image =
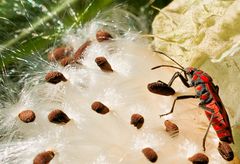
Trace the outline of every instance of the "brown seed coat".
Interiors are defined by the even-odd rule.
[[[95,60],[96,64],[99,66],[102,71],[107,72],[113,72],[113,68],[112,70],[111,66],[105,57],[97,57]]]
[[[74,58],[70,56],[66,56],[68,57],[63,57],[65,58],[61,59],[60,64],[65,67],[66,66],[70,64],[72,64],[76,62]]]
[[[25,110],[21,112],[21,114],[20,112],[18,116],[20,120],[26,123],[29,123],[34,121],[36,117],[34,112],[31,110]]]
[[[53,159],[55,154],[54,153],[53,151],[46,151],[41,153],[40,153],[34,158],[33,163],[34,164],[49,164],[49,162]]]
[[[72,52],[72,48],[68,47],[59,47],[57,48],[56,48],[49,53],[48,56],[48,60],[51,61],[58,61],[62,59],[67,56],[69,56]]]
[[[56,110],[51,111],[48,116],[48,120],[53,123],[58,124],[64,124],[70,121],[70,118],[62,111],[58,109],[54,109]]]
[[[165,123],[166,130],[169,134],[174,135],[178,133],[179,133],[179,129],[177,125],[174,123],[168,120],[165,120],[164,125]]]
[[[194,164],[208,164],[209,160],[209,159],[205,154],[201,153],[198,153],[189,158],[187,159],[190,161]]]
[[[95,101],[91,106],[92,110],[93,110],[98,113],[101,114],[105,114],[109,112],[109,108],[100,102],[99,101]]]
[[[138,128],[136,129],[140,129],[144,123],[144,119],[142,115],[138,114],[133,114],[131,117],[131,124],[135,126],[136,127]]]
[[[91,41],[87,40],[89,41],[87,41],[80,46],[76,52],[75,51],[74,58],[75,60],[82,59],[85,51],[87,47],[91,44]]]
[[[67,81],[67,80],[62,73],[55,71],[51,71],[50,73],[49,71],[45,77],[45,80],[50,83],[55,84],[60,83],[58,82],[65,81],[63,82]]]
[[[167,96],[175,94],[175,90],[171,87],[166,84],[166,83],[159,81],[158,82],[154,82],[149,84],[148,85],[147,87],[149,91],[153,93]]]
[[[101,42],[112,39],[112,38],[111,34],[106,31],[102,30],[98,30],[100,31],[97,31],[96,36],[97,41],[100,42]]]
[[[158,157],[156,152],[151,148],[147,147],[148,148],[144,148],[142,151],[142,152],[148,160],[152,162],[153,163],[157,161]]]
[[[228,161],[232,161],[234,158],[234,154],[229,144],[225,142],[219,142],[218,149],[218,150],[220,154],[224,159]]]

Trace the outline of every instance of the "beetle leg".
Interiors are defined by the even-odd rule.
[[[177,77],[179,77],[184,85],[189,88],[190,87],[191,87],[188,82],[188,79],[185,77],[179,72],[175,72],[173,76],[170,81],[169,80],[168,86],[171,86],[174,81]]]
[[[176,101],[178,100],[192,98],[198,98],[198,96],[196,95],[184,95],[176,97],[174,101],[171,109],[170,112],[163,114],[160,115],[160,117],[173,113],[173,112],[175,105]]]
[[[203,108],[205,110],[209,111],[211,114],[211,116],[209,124],[205,134],[203,138],[203,143],[202,144],[204,152],[206,149],[205,145],[207,136],[211,125],[213,120],[214,115],[214,111],[210,108],[206,107],[205,105],[200,103],[199,106]]]

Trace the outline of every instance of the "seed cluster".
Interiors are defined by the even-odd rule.
[[[57,62],[61,65],[65,67],[65,66],[78,63],[81,64],[81,59],[84,59],[84,53],[94,40],[88,40],[80,46],[73,55],[73,49],[68,47],[58,47],[48,54],[49,61],[53,62]],[[167,96],[175,94],[175,90],[164,82],[158,81],[159,82],[150,83],[147,87],[149,91],[153,93]],[[71,120],[66,113],[59,109],[53,109],[48,115],[48,119],[50,123],[58,124],[56,126],[68,123]],[[67,80],[64,75],[60,72],[56,71],[52,71],[47,73],[45,77],[45,81],[52,84],[57,84],[61,82],[66,82]],[[54,158],[55,154],[53,151],[46,151],[42,152],[35,157],[33,161],[34,164],[46,164],[50,162]],[[110,64],[106,58],[102,56],[95,57],[95,62],[100,69],[105,73],[110,72],[114,72]],[[91,109],[98,114],[103,115],[108,114],[111,108],[107,107],[106,105],[99,101],[94,101],[91,105]],[[231,149],[228,144],[223,143],[219,143],[218,149],[223,158],[229,161],[233,159],[233,153]],[[141,150],[143,154],[149,161],[153,163],[157,161],[158,157],[157,153],[152,147],[147,147]],[[32,110],[21,111],[18,116],[20,120],[26,123],[33,122],[36,116]],[[136,113],[132,114],[130,124],[138,129],[142,128],[145,120],[141,114]],[[164,123],[166,130],[171,136],[179,134],[179,129],[177,125],[170,120],[166,120]],[[208,157],[204,154],[198,153],[188,159],[194,164],[196,163],[207,164],[209,161]],[[96,40],[99,42],[108,41],[112,39],[112,35],[107,32],[100,29],[96,34]]]

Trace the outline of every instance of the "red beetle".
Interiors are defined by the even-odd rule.
[[[209,131],[210,126],[212,125],[216,132],[219,139],[230,144],[230,143],[234,143],[231,128],[230,122],[225,108],[219,96],[219,87],[214,84],[212,78],[206,73],[196,68],[192,67],[185,68],[164,53],[157,51],[154,52],[160,53],[167,57],[179,66],[179,67],[168,65],[162,65],[152,68],[152,70],[157,68],[164,67],[170,67],[178,69],[184,72],[183,73],[179,72],[175,72],[175,73],[167,85],[166,89],[170,90],[169,89],[176,78],[179,77],[183,83],[187,87],[194,87],[197,95],[184,95],[176,97],[171,108],[170,112],[160,115],[160,117],[173,113],[174,107],[177,100],[192,98],[199,98],[200,100],[199,106],[205,110],[205,113],[209,120],[209,125],[203,139],[203,148],[205,152],[205,143],[207,135]]]

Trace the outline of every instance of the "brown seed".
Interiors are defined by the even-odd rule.
[[[112,39],[112,36],[110,35],[111,34],[103,30],[99,30],[98,32],[97,30],[96,37],[97,41],[100,42],[101,42]]]
[[[189,158],[187,159],[190,161],[194,164],[208,164],[209,160],[207,156],[205,154],[201,153],[198,153]]]
[[[97,57],[95,60],[96,64],[99,66],[102,71],[107,72],[113,72],[113,69],[111,67],[111,65],[110,65],[105,57]]]
[[[218,149],[218,150],[220,154],[224,159],[228,161],[232,161],[234,157],[234,154],[231,148],[228,143],[224,142],[219,142]]]
[[[177,125],[174,123],[168,120],[165,120],[164,125],[165,123],[166,129],[166,130],[169,134],[174,135],[179,133],[179,129]]]
[[[169,86],[165,83],[161,81],[157,81],[159,82],[154,82],[147,85],[149,86],[147,86],[149,91],[153,93],[167,96],[175,94],[175,90],[171,87]]]
[[[62,111],[58,109],[57,109],[53,110],[53,111],[49,113],[48,118],[50,122],[58,124],[62,124],[66,123],[70,121],[69,117]]]
[[[74,58],[70,56],[66,56],[68,57],[63,57],[65,58],[61,59],[60,64],[65,67],[66,66],[70,64],[72,64],[76,62]]]
[[[131,124],[132,124],[136,127],[138,128],[136,129],[140,129],[142,126],[144,122],[144,119],[142,115],[138,114],[133,114],[131,117]]]
[[[95,101],[91,106],[92,110],[93,110],[100,114],[105,114],[109,112],[109,108],[105,106],[105,105],[98,101]]]
[[[58,82],[65,81],[63,82],[67,81],[67,80],[62,73],[55,71],[56,72],[53,71],[46,74],[48,75],[45,76],[45,80],[50,83],[55,84],[60,83]]]
[[[51,61],[57,61],[62,59],[67,56],[69,56],[72,52],[72,48],[68,47],[59,47],[57,48],[56,48],[49,53],[48,56],[48,60]]]
[[[19,116],[20,120],[26,123],[29,123],[34,121],[36,117],[34,112],[31,110],[26,110],[22,111],[20,114],[19,112],[18,118]]]
[[[90,45],[91,41],[87,40],[89,41],[87,41],[80,46],[76,52],[75,51],[74,58],[76,60],[84,58],[83,57],[84,52],[89,45]]]
[[[49,162],[53,159],[55,154],[54,153],[53,151],[46,151],[41,153],[40,153],[34,158],[33,163],[34,164],[49,164]]]
[[[158,157],[156,152],[151,148],[147,147],[148,148],[144,148],[142,151],[146,158],[153,163],[157,161]]]

